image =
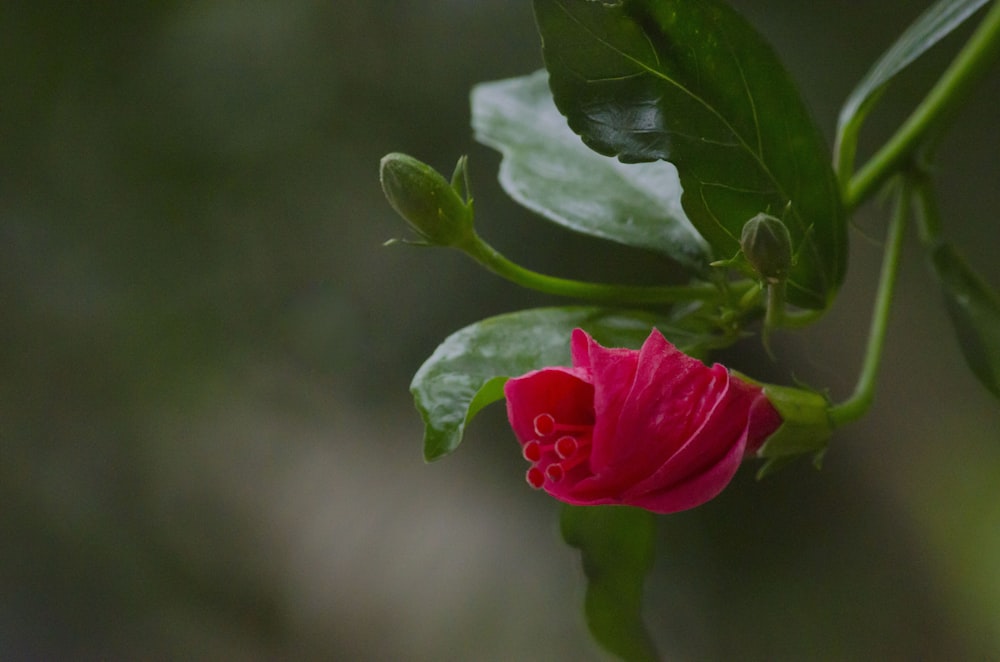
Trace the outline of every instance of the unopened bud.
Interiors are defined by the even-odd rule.
[[[382,158],[380,165],[380,180],[385,195],[389,203],[428,244],[443,246],[455,246],[472,236],[473,220],[472,202],[463,200],[460,190],[459,174],[464,175],[464,158],[460,159],[456,172],[456,184],[451,184],[439,173],[425,163],[401,153],[390,153]]]
[[[745,258],[760,278],[769,283],[774,284],[787,279],[793,262],[791,239],[788,229],[780,219],[765,213],[759,213],[744,224],[740,241],[741,249]]]

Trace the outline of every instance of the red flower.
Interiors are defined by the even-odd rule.
[[[571,338],[572,367],[547,367],[507,381],[505,390],[509,420],[522,447],[523,455],[532,465],[526,476],[531,487],[542,488],[557,499],[575,505],[620,504],[638,506],[661,514],[695,507],[715,497],[730,482],[744,457],[755,452],[783,421],[759,387],[743,381],[718,364],[708,367],[678,350],[654,329],[639,351],[601,346],[582,329],[575,329]]]

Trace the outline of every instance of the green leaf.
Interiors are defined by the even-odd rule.
[[[947,308],[963,354],[971,370],[985,387],[995,396],[1000,398],[1000,295],[986,284],[969,266],[953,246],[943,242],[933,252],[932,257],[934,269],[941,283]]]
[[[708,262],[708,246],[687,219],[680,204],[681,188],[674,166],[662,163],[629,167],[589,150],[568,127],[553,103],[545,70],[524,77],[481,84],[472,91],[472,123],[478,140],[504,154],[498,178],[505,191],[517,202],[548,219],[571,230],[631,246],[663,253],[689,268],[702,270]]]
[[[643,312],[615,311],[597,307],[561,307],[527,310],[489,318],[466,327],[450,335],[421,367],[412,380],[411,392],[425,425],[424,454],[426,461],[435,460],[455,450],[460,444],[465,427],[484,406],[503,398],[503,386],[507,378],[547,366],[570,364],[570,335],[573,328],[581,327],[604,345],[638,348],[655,325],[682,350],[694,353],[716,340],[709,335],[680,329],[672,325],[667,318]]]
[[[860,128],[887,83],[900,72],[960,25],[990,0],[941,0],[924,12],[875,63],[847,98],[838,118],[837,145],[837,161],[842,180],[846,181],[851,172]]]
[[[580,550],[585,574],[588,580],[585,601],[585,613],[589,629],[596,640],[609,651],[625,660],[658,660],[659,656],[641,617],[643,582],[654,562],[655,534],[655,517],[647,511],[621,506],[563,506],[561,520],[562,536],[568,544]]]
[[[846,267],[846,227],[837,183],[829,164],[829,153],[796,88],[769,45],[740,17],[719,0],[535,0],[534,4],[555,103],[573,128],[595,152],[617,156],[623,163],[668,160],[677,167],[684,192],[681,200],[686,214],[720,259],[737,254],[742,225],[761,211],[780,215],[791,204],[785,219],[799,257],[788,283],[788,302],[809,309],[825,309],[842,281]]]

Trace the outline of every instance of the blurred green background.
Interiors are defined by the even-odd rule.
[[[662,260],[568,234],[520,211],[494,182],[499,157],[471,140],[467,94],[474,82],[525,74],[542,64],[529,3],[489,0],[131,2],[4,2],[0,8],[0,497],[0,659],[602,660],[583,627],[578,559],[558,540],[555,502],[525,486],[521,462],[499,406],[482,414],[455,455],[429,467],[421,462],[421,428],[406,391],[410,376],[446,334],[481,317],[554,301],[517,290],[453,253],[380,245],[408,231],[383,200],[377,178],[378,159],[387,151],[406,151],[447,172],[461,153],[469,153],[481,233],[502,251],[530,267],[558,274],[638,281],[670,269]],[[868,419],[838,433],[822,472],[798,465],[760,484],[746,470],[720,499],[694,511],[662,519],[661,558],[648,587],[650,628],[670,660],[1000,659],[1000,408],[965,370],[923,257],[910,241],[876,406]],[[744,0],[734,3],[774,42],[829,137],[842,99],[871,62],[927,3],[902,0],[867,3]],[[848,282],[830,315],[805,333],[779,335],[774,365],[752,340],[726,354],[727,362],[760,378],[806,381],[844,397],[857,374],[877,271],[884,212],[873,205],[857,216]],[[960,117],[941,154],[939,170],[947,232],[993,285],[1000,284],[997,220],[1000,75],[993,75]],[[901,76],[863,136],[871,146],[905,115],[960,42],[959,34]]]

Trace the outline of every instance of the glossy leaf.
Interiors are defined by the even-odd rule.
[[[841,110],[838,121],[837,156],[842,178],[849,176],[853,163],[858,136],[862,123],[887,83],[900,72],[960,25],[990,0],[940,0],[924,12],[875,63],[850,94]]]
[[[514,200],[550,220],[569,229],[626,245],[660,252],[693,269],[701,269],[707,264],[708,246],[686,218],[680,203],[681,189],[675,167],[665,163],[653,163],[630,167],[589,150],[569,128],[553,103],[546,71],[541,71],[529,76],[477,85],[472,92],[472,123],[479,141],[500,151],[503,155],[499,178],[502,187]]]
[[[951,244],[942,243],[933,252],[933,266],[941,282],[948,311],[963,354],[972,372],[993,395],[1000,398],[1000,295],[986,284],[968,265]]]
[[[609,651],[625,660],[658,660],[659,656],[641,617],[643,583],[654,562],[655,534],[655,518],[649,511],[621,506],[564,506],[561,518],[561,529],[564,540],[570,545],[580,550],[585,574],[588,580],[585,599],[585,613],[589,629],[596,640]]]
[[[666,318],[641,312],[623,312],[594,307],[563,307],[527,310],[486,319],[466,327],[450,335],[421,367],[412,380],[411,391],[425,425],[424,456],[428,461],[437,459],[453,451],[460,444],[465,427],[483,407],[502,398],[505,379],[545,366],[570,364],[569,338],[573,328],[582,327],[604,345],[638,348],[655,325],[680,348],[692,352],[710,343],[711,337],[681,330],[670,325]]]
[[[669,161],[677,167],[683,188],[682,204],[689,219],[713,248],[718,259],[736,255],[743,223],[762,211],[784,217],[799,258],[788,282],[788,301],[801,307],[824,310],[842,281],[846,267],[846,226],[828,152],[795,87],[768,44],[742,18],[719,0],[535,0],[534,4],[555,103],[573,128],[592,149],[627,162]]]

